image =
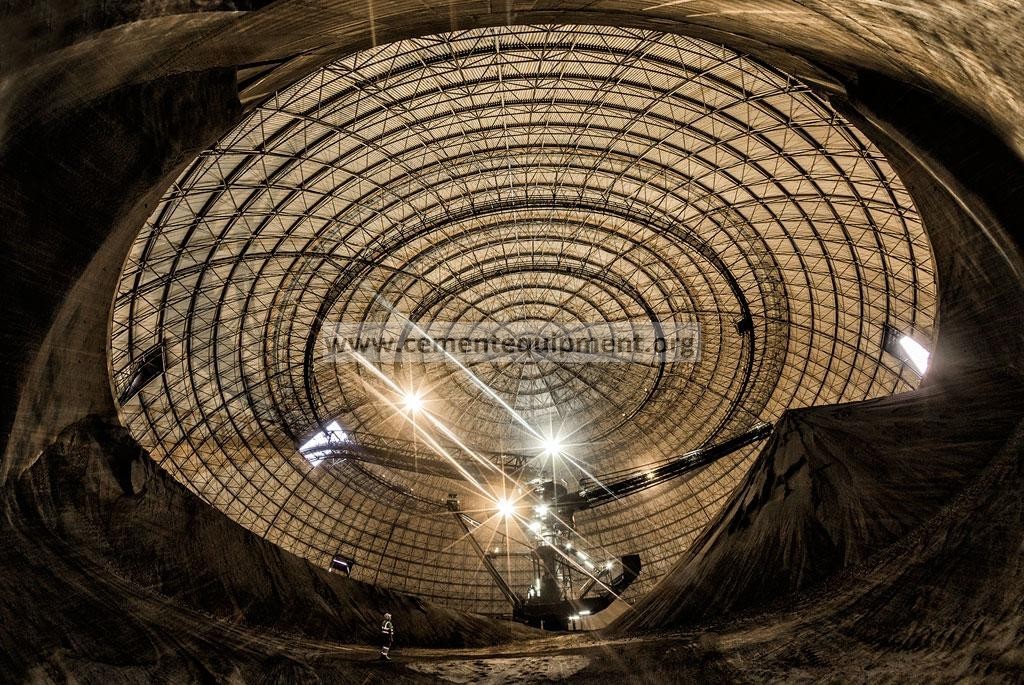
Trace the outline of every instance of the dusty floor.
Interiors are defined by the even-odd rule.
[[[187,503],[176,489],[157,487],[163,478],[155,473],[142,493],[125,494],[116,478],[121,461],[98,442],[77,437],[34,468],[31,478],[6,494],[0,536],[0,670],[12,682],[147,683],[151,682],[514,683],[837,682],[1024,682],[1024,500],[1024,463],[1020,458],[1024,435],[1019,435],[970,487],[919,530],[814,589],[780,598],[773,604],[704,627],[617,636],[588,634],[543,635],[514,626],[411,602],[397,617],[398,637],[392,662],[382,662],[363,625],[363,605],[379,599],[366,588],[318,582],[314,573],[267,552],[259,556],[274,579],[269,585],[252,584],[259,566],[244,574],[211,573],[208,545],[186,554],[196,534],[182,538],[166,510],[189,511],[193,521],[215,514]],[[217,527],[212,519],[199,529],[212,530],[223,554],[234,559],[260,544],[232,528]],[[62,480],[86,474],[92,486],[73,500],[60,497]],[[148,561],[117,548],[131,529],[135,545],[150,545]],[[412,640],[441,647],[409,647]]]

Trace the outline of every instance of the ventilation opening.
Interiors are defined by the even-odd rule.
[[[923,376],[927,370],[930,359],[930,352],[922,345],[910,336],[891,326],[885,325],[883,349],[909,367],[919,376]]]
[[[316,434],[300,446],[298,450],[312,465],[316,466],[332,455],[336,447],[349,442],[349,436],[341,428],[337,421],[332,421],[320,432]]]
[[[129,373],[124,375],[116,385],[118,392],[118,402],[122,405],[140,392],[144,387],[163,373],[165,367],[162,343],[158,344],[143,352],[137,363],[129,367]]]

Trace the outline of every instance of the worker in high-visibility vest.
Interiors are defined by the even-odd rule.
[[[390,660],[389,651],[393,643],[394,633],[394,627],[391,619],[392,617],[390,613],[385,613],[383,622],[381,627],[383,644],[381,651],[381,659]]]

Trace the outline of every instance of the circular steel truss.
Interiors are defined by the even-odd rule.
[[[927,237],[907,192],[877,148],[806,86],[739,53],[692,38],[606,27],[538,26],[464,31],[379,46],[327,65],[263,103],[181,173],[139,234],[124,267],[112,314],[110,364],[125,426],[174,476],[245,526],[320,565],[339,552],[356,561],[355,576],[478,611],[501,612],[504,603],[442,502],[453,491],[486,509],[487,497],[442,473],[454,464],[538,466],[541,437],[560,437],[567,443],[559,477],[615,477],[656,465],[794,407],[859,400],[911,389],[919,379],[882,350],[885,325],[905,331],[926,344],[934,337],[935,286]],[[580,515],[579,531],[610,556],[640,551],[645,573],[629,592],[647,590],[688,545],[745,471],[755,445],[696,474]],[[697,329],[697,358],[635,350],[603,357],[560,355],[535,345],[506,354],[444,356],[431,346],[363,354],[330,346],[340,326],[373,337],[476,332],[554,336]],[[367,455],[313,463],[297,447],[334,423]],[[522,536],[484,515],[478,533],[501,550],[522,546]],[[162,355],[162,373],[127,393],[155,349]],[[511,585],[530,583],[528,563],[506,559]],[[421,393],[423,413],[403,410],[402,393]]]

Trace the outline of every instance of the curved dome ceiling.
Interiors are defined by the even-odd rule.
[[[935,287],[928,241],[907,192],[877,148],[806,86],[743,55],[697,39],[626,29],[557,26],[474,30],[388,44],[334,62],[269,99],[193,162],[167,191],[131,249],[114,303],[110,357],[124,424],[174,476],[244,525],[321,565],[337,552],[356,560],[354,576],[488,613],[508,610],[442,501],[456,491],[484,510],[500,492],[487,464],[511,465],[523,479],[551,461],[538,458],[548,440],[564,442],[559,478],[629,474],[779,417],[786,408],[864,399],[911,389],[918,378],[881,349],[885,324],[928,342],[934,336]],[[579,529],[603,555],[642,553],[644,574],[630,592],[646,591],[686,547],[745,471],[756,444],[696,473],[580,515]],[[485,519],[481,541],[506,550],[523,544],[524,535]],[[310,459],[299,446],[329,440],[343,459]],[[127,392],[157,352],[163,359],[160,378]],[[511,555],[506,564],[513,586],[530,584],[530,569]],[[585,341],[567,349],[546,343],[566,340]],[[409,393],[424,405],[411,411]]]

